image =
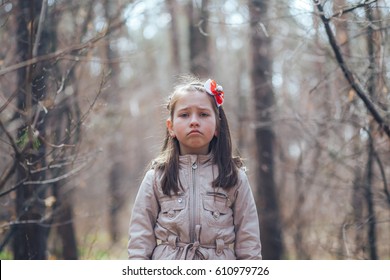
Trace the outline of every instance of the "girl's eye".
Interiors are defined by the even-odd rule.
[[[207,117],[210,115],[207,113],[200,113],[200,116],[203,117]]]
[[[182,118],[188,117],[188,113],[181,113],[180,112],[179,117],[183,117]]]

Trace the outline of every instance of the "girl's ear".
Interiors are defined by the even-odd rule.
[[[175,134],[173,130],[173,124],[171,120],[172,119],[167,119],[166,124],[169,134],[171,137],[175,137]]]

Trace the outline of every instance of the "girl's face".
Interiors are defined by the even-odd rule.
[[[206,155],[209,151],[209,144],[213,138],[213,137],[218,135],[217,129],[216,116],[212,101],[213,101],[206,93],[197,91],[184,91],[180,96],[175,105],[172,118],[168,119],[167,122],[168,131],[172,137],[176,137],[179,142],[181,155],[190,154],[201,154]]]

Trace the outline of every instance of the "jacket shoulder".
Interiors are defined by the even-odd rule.
[[[148,169],[150,170],[147,170],[144,176],[143,181],[146,182],[153,182],[155,178],[155,173],[157,172],[153,169]]]
[[[155,189],[156,183],[156,171],[153,169],[148,169],[144,175],[141,185],[141,188],[146,188]]]
[[[239,168],[237,173],[238,177],[238,182],[237,187],[240,188],[244,187],[248,187],[250,188],[249,180],[247,174],[247,169],[244,167],[240,167],[242,168]]]
[[[243,167],[238,168],[238,178],[241,179],[247,179],[247,168],[245,166],[241,166]]]

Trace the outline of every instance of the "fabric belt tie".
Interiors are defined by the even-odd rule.
[[[205,260],[209,259],[209,255],[206,249],[216,249],[216,255],[219,256],[223,253],[224,249],[229,248],[229,245],[225,245],[224,241],[221,239],[216,239],[216,245],[201,245],[199,241],[201,226],[196,224],[195,231],[195,239],[193,243],[186,243],[178,241],[178,236],[172,235],[169,236],[167,242],[162,243],[171,246],[174,250],[178,247],[183,248],[183,253],[181,257],[183,260],[187,259],[192,260],[196,256],[201,260]]]
[[[209,257],[209,255],[205,249],[200,246],[200,244],[199,240],[201,227],[200,225],[196,225],[195,228],[195,238],[193,243],[186,244],[183,249],[184,251],[182,255],[181,259],[186,259],[193,260],[196,255],[199,259],[203,260],[207,260]]]

